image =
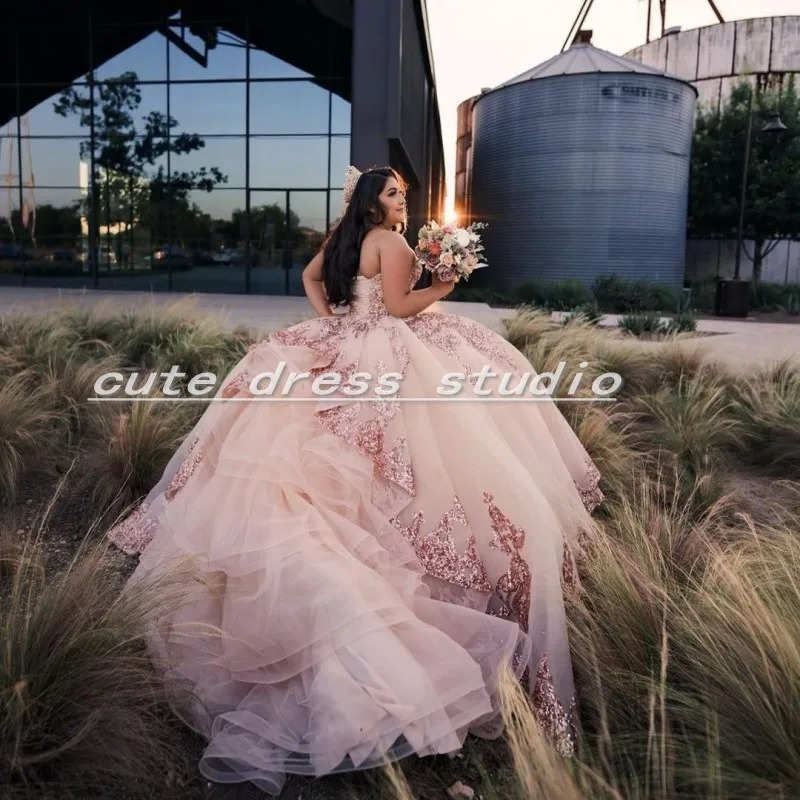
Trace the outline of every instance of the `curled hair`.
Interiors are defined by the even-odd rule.
[[[367,233],[373,228],[381,224],[386,215],[378,199],[389,178],[395,178],[402,189],[406,187],[401,176],[389,166],[366,170],[359,178],[343,215],[329,236],[324,246],[322,274],[328,301],[332,306],[349,305],[353,298],[353,287],[359,268],[361,247]]]

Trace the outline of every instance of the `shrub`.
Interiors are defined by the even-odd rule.
[[[652,283],[645,279],[633,280],[624,279],[614,275],[597,277],[592,287],[592,293],[603,311],[610,313],[620,313],[624,314],[634,312],[661,311],[674,308],[676,304],[675,294],[668,288]]]
[[[672,317],[665,327],[665,333],[671,333],[694,332],[697,328],[697,320],[695,315],[689,311],[682,311]]]
[[[660,313],[656,312],[645,312],[647,313],[627,314],[622,317],[619,322],[619,328],[625,334],[634,336],[653,335],[665,333],[666,327],[662,320]]]

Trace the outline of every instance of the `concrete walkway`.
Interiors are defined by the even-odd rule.
[[[0,287],[0,315],[19,313],[25,314],[41,312],[56,308],[81,307],[88,308],[105,306],[122,310],[140,309],[148,306],[163,307],[178,302],[189,304],[199,312],[220,316],[223,322],[233,327],[243,325],[262,333],[279,330],[316,315],[305,297],[243,294],[217,294],[86,290],[16,287]],[[503,321],[493,308],[483,303],[439,302],[432,309],[467,317],[504,335],[505,331]]]
[[[94,307],[103,306],[131,310],[152,305],[161,307],[178,302],[186,303],[200,312],[219,316],[222,322],[231,326],[244,325],[262,334],[289,326],[315,315],[305,298],[269,295],[217,294],[84,290],[18,287],[0,287],[0,315],[11,313],[35,313],[59,307]],[[787,359],[800,359],[800,324],[783,324],[718,318],[698,321],[698,331],[716,335],[686,339],[684,347],[699,347],[712,359],[735,368],[754,368],[780,362]],[[440,302],[434,305],[434,309],[467,317],[500,333],[505,334],[504,319],[514,316],[515,309],[494,309],[483,303]],[[602,326],[617,327],[620,316],[608,314],[601,321]],[[658,343],[640,342],[643,347],[654,346]]]
[[[698,320],[696,331],[713,335],[685,339],[682,346],[689,348],[697,347],[704,351],[708,358],[736,369],[751,369],[779,363],[788,359],[796,360],[800,366],[800,323],[770,323],[744,319],[715,318]],[[622,315],[605,314],[600,322],[601,327],[617,328]],[[516,309],[495,309],[501,320],[513,317],[516,313]],[[638,342],[643,346],[656,346],[658,342]]]

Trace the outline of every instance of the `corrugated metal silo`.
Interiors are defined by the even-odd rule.
[[[490,223],[484,235],[490,268],[481,274],[484,283],[508,292],[526,280],[581,280],[588,288],[599,274],[614,274],[626,278],[643,278],[672,287],[682,286],[686,233],[690,154],[697,92],[690,84],[647,66],[580,43],[539,66],[478,97],[474,104],[470,218]]]

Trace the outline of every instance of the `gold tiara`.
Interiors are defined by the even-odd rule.
[[[344,204],[349,204],[359,179],[362,173],[352,165],[347,168],[343,191]]]

